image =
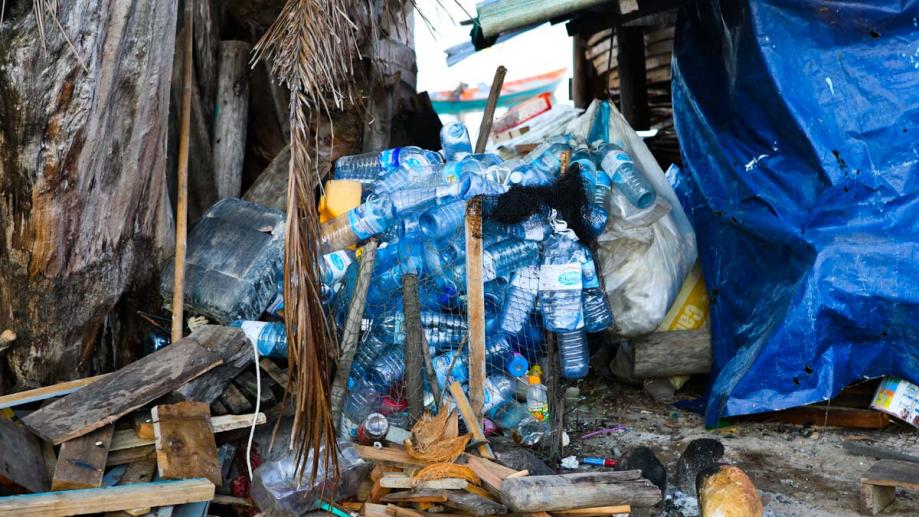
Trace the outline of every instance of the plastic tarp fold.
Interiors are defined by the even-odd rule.
[[[840,2],[754,0],[733,2],[700,2],[680,10],[673,64],[674,116],[685,164],[675,187],[696,231],[702,265],[710,294],[714,363],[705,421],[710,427],[721,417],[782,409],[827,399],[854,381],[891,374],[919,384],[919,102],[919,1]]]

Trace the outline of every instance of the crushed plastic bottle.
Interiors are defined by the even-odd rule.
[[[589,353],[586,334],[582,329],[577,331],[563,332],[557,334],[557,340],[562,376],[569,379],[580,379],[587,376],[589,369]]]
[[[613,323],[613,318],[607,297],[600,287],[599,278],[590,252],[585,246],[582,250],[583,260],[581,265],[582,275],[582,305],[584,313],[585,331],[593,333],[608,329]]]
[[[534,265],[516,270],[512,276],[506,300],[498,317],[497,327],[502,332],[513,335],[521,333],[530,321],[530,315],[536,305],[536,301],[539,288],[539,268]]]
[[[464,200],[457,200],[452,202],[440,205],[423,212],[419,218],[419,224],[421,231],[428,239],[435,240],[440,240],[447,236],[458,228],[463,225],[465,217],[466,203]]]
[[[438,154],[416,147],[410,146],[341,157],[336,161],[333,179],[346,179],[355,180],[368,185],[378,180],[381,176],[402,166],[413,167],[419,167],[436,165],[443,162]]]
[[[490,417],[495,424],[503,431],[508,432],[513,432],[523,420],[529,417],[526,405],[511,399],[506,400],[495,408]]]

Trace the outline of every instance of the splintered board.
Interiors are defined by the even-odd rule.
[[[80,437],[64,442],[61,446],[58,456],[51,487],[53,491],[93,488],[101,487],[105,468],[114,430],[113,425],[108,425]]]
[[[48,490],[49,486],[48,472],[45,468],[41,468],[44,458],[41,445],[38,439],[23,426],[4,417],[0,416],[0,470],[0,486],[10,486],[19,487],[32,492],[42,492]],[[6,451],[15,451],[15,454],[7,454]]]
[[[152,412],[156,442],[156,458],[160,477],[164,479],[184,479],[200,477],[206,478],[219,487],[222,479],[214,434],[210,421],[210,410],[208,404],[187,401],[169,405],[161,405],[154,407]]]
[[[182,384],[221,364],[221,358],[198,344],[193,335],[161,349],[34,412],[23,418],[23,423],[39,436],[56,444],[78,437],[105,426],[136,409],[168,393]]]

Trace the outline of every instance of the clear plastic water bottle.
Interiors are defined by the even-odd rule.
[[[604,154],[601,163],[602,168],[610,177],[616,188],[625,196],[628,201],[639,209],[643,209],[652,205],[656,198],[656,192],[647,180],[635,166],[630,156],[615,145],[609,145],[604,147]]]
[[[323,224],[321,228],[321,252],[325,254],[342,249],[380,233],[387,229],[393,219],[393,206],[388,197],[371,197],[359,206],[336,218]]]
[[[529,368],[529,364],[526,358],[522,355],[514,351],[511,341],[509,337],[501,333],[493,334],[487,335],[486,342],[486,362],[492,371],[501,370],[505,371],[513,377],[518,377],[524,375]]]
[[[337,160],[333,174],[333,179],[347,179],[359,181],[364,184],[370,184],[377,180],[381,175],[405,165],[410,166],[436,165],[441,162],[439,154],[416,147],[410,146],[341,157]]]
[[[441,389],[444,389],[451,380],[461,383],[468,381],[468,365],[465,355],[461,354],[454,362],[454,357],[455,353],[452,350],[432,358],[432,363],[437,381]],[[454,364],[451,371],[450,364]]]
[[[515,400],[510,399],[505,401],[494,409],[490,417],[502,431],[511,432],[516,429],[523,420],[529,417],[529,413],[525,405]]]
[[[442,177],[440,164],[431,166],[417,167],[411,167],[403,166],[383,176],[371,185],[371,193],[379,195],[398,191],[403,189],[424,186],[438,186],[447,185],[447,183]]]
[[[551,183],[551,178],[539,169],[526,163],[522,163],[511,170],[507,177],[506,182],[508,186],[533,186],[546,185]]]
[[[328,286],[332,286],[340,282],[344,277],[346,270],[355,260],[355,255],[353,251],[349,250],[341,250],[321,256],[322,260],[320,263],[320,275],[322,283]]]
[[[530,315],[535,307],[539,286],[539,268],[534,265],[516,270],[512,276],[505,302],[498,316],[497,328],[502,332],[512,335],[520,334],[530,322]]]
[[[586,247],[583,251],[584,260],[582,264],[582,303],[584,314],[585,332],[598,332],[608,328],[613,324],[613,318],[607,297],[601,289],[595,263]]]
[[[508,288],[508,281],[501,278],[497,278],[484,283],[483,287],[484,293],[484,302],[485,314],[487,319],[495,319],[505,300]]]
[[[429,346],[439,349],[448,348],[460,342],[467,336],[467,322],[465,317],[451,314],[447,314],[430,311],[421,311],[421,320],[423,332]],[[374,330],[385,341],[389,343],[403,343],[405,338],[404,325],[404,313],[400,310],[380,318],[379,324],[375,323]]]
[[[488,416],[501,404],[508,400],[513,400],[515,391],[515,383],[513,379],[502,374],[494,374],[486,377],[484,389],[485,393],[485,399],[483,407],[483,413]]]
[[[597,169],[592,161],[583,157],[576,160],[572,160],[571,165],[578,165],[582,180],[586,197],[589,202],[592,200],[596,193],[596,185],[598,181],[598,176],[603,175],[598,173]]]
[[[353,389],[350,390],[343,405],[343,417],[347,418],[350,422],[362,422],[370,413],[377,412],[380,406],[386,391],[368,378],[365,378],[359,380]],[[356,424],[353,429],[348,429],[351,434],[356,433]]]
[[[508,239],[488,247],[483,254],[483,281],[487,282],[499,277],[509,278],[512,273],[519,268],[534,265],[538,260],[539,252],[538,245],[532,241],[513,239]]]
[[[557,341],[561,366],[562,374],[565,378],[572,379],[579,379],[587,376],[589,368],[589,353],[586,334],[582,329],[577,331],[563,332],[557,334]]]
[[[379,356],[372,366],[366,373],[365,379],[369,381],[382,392],[387,392],[392,386],[401,381],[404,374],[405,362],[404,345],[398,344],[392,346]]]
[[[555,179],[560,175],[561,159],[561,154],[566,151],[571,151],[571,146],[562,139],[549,139],[538,146],[526,156],[524,158],[524,162],[541,172],[549,179]]]
[[[286,331],[284,323],[274,322],[249,321],[243,320],[232,321],[229,326],[239,328],[243,331],[248,339],[255,344],[260,356],[277,357],[287,358],[288,354],[288,347]]]
[[[470,185],[462,197],[465,199],[469,199],[475,196],[480,195],[496,196],[502,194],[509,188],[487,177],[476,175],[468,175]],[[494,167],[487,169],[491,171]]]
[[[438,240],[442,239],[463,225],[465,219],[466,201],[460,200],[450,202],[430,209],[419,216],[419,225],[422,233],[428,238],[434,240]]]
[[[609,143],[609,129],[611,114],[611,106],[606,102],[600,102],[594,115],[588,135],[588,143],[591,145],[596,145],[599,143]]]
[[[368,369],[372,367],[377,358],[386,350],[389,345],[371,333],[367,333],[359,344],[352,363],[348,381],[348,390],[353,389],[357,382],[364,377]]]
[[[422,207],[426,205],[436,203],[440,204],[449,202],[455,200],[464,196],[470,185],[470,181],[468,177],[464,178],[447,186],[437,187],[421,187],[396,191],[389,194],[395,214],[401,215],[410,210]]]
[[[546,218],[545,214],[538,213],[534,214],[518,224],[506,224],[486,221],[485,226],[485,232],[502,234],[506,236],[522,240],[527,240],[541,242],[547,238],[553,231],[550,224]]]
[[[445,125],[441,128],[440,135],[440,139],[443,151],[447,161],[457,161],[468,155],[472,154],[473,150],[468,131],[465,125],[459,122],[453,122]]]
[[[592,204],[606,209],[612,189],[612,182],[609,176],[601,171],[596,178],[593,195],[589,200]]]
[[[562,332],[580,329],[584,326],[581,303],[582,272],[580,262],[579,243],[571,230],[565,230],[550,237],[543,245],[543,255],[539,277],[539,306],[545,327],[552,332]]]

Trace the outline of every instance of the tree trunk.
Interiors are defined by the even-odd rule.
[[[88,375],[97,338],[105,317],[129,287],[147,282],[171,247],[173,224],[165,200],[165,134],[169,103],[169,86],[175,39],[176,6],[174,2],[73,0],[60,3],[56,16],[89,72],[84,71],[50,13],[45,16],[46,52],[43,47],[29,1],[9,5],[0,35],[0,222],[0,328],[13,328],[19,336],[7,357],[13,381],[19,385],[32,385]]]

